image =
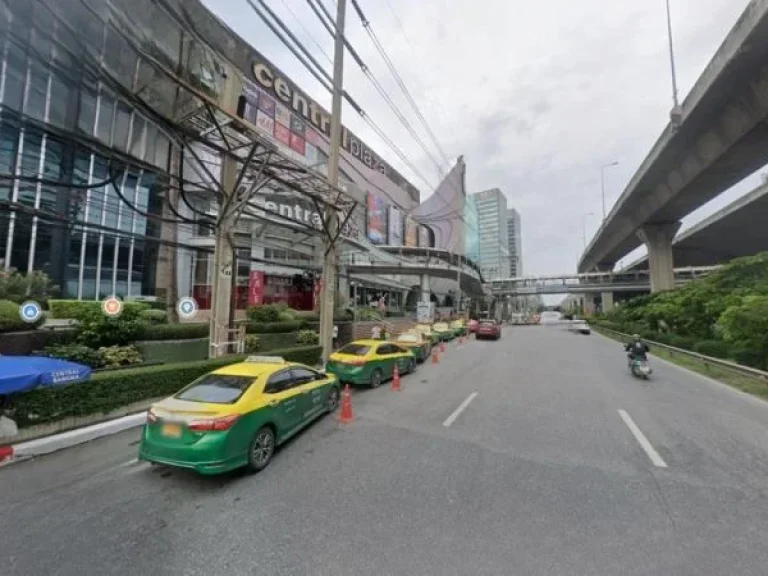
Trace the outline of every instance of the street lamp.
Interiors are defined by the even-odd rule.
[[[602,202],[603,220],[607,219],[606,218],[606,212],[605,189],[605,180],[604,176],[606,167],[607,168],[616,166],[620,163],[617,160],[612,162],[601,166],[601,194]]]
[[[678,99],[678,93],[675,62],[673,42],[670,4],[670,0],[665,0],[668,34],[669,51],[671,72],[673,103],[673,108],[670,114],[670,118],[672,125],[676,128],[678,127],[682,118],[682,114]]]
[[[586,219],[591,216],[595,216],[593,212],[588,213],[582,214],[582,236],[584,248],[585,251],[587,246],[586,237]]]

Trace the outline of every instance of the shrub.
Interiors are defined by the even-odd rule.
[[[102,313],[101,309],[88,309],[82,312],[78,319],[79,325],[78,342],[94,348],[117,345],[125,345],[137,340],[144,330],[146,325],[140,318],[141,307],[126,306],[118,317],[109,317]]]
[[[168,317],[167,312],[163,310],[151,309],[141,311],[139,316],[143,320],[148,324],[153,325],[159,325],[168,323]]]
[[[375,309],[370,307],[366,307],[357,309],[357,319],[363,321],[376,321],[381,319],[379,312]]]
[[[297,344],[302,345],[313,345],[319,343],[319,334],[313,330],[302,330],[297,333],[296,340]]]
[[[98,350],[98,354],[101,356],[103,368],[113,368],[138,364],[142,363],[142,357],[138,349],[134,346],[112,346],[108,347],[103,347]]]
[[[96,313],[102,315],[101,302],[93,300],[50,300],[48,304],[52,317],[58,319],[72,319],[80,321],[83,318],[89,318]],[[127,312],[139,312],[150,309],[149,303],[129,301],[123,303],[123,315]]]
[[[276,349],[283,349],[293,347],[297,345],[297,339],[296,339],[298,332],[290,332],[288,333],[268,333],[258,335],[260,346],[259,351],[264,352]]]
[[[181,340],[205,338],[209,336],[209,323],[180,323],[178,324],[152,325],[144,326],[140,334],[138,335],[137,340],[146,341],[173,340]]]
[[[732,348],[729,355],[732,360],[738,364],[764,370],[766,369],[768,363],[768,359],[758,351],[746,345],[737,345]]]
[[[244,355],[196,362],[132,368],[94,374],[90,381],[57,388],[39,388],[20,395],[14,399],[12,416],[21,428],[58,421],[70,417],[77,417],[105,413],[138,402],[166,396],[174,393],[195,379],[210,371],[242,360]],[[321,354],[321,346],[307,346],[275,351],[271,353],[292,361],[299,362],[312,366],[318,362]]]
[[[727,343],[720,340],[704,340],[696,343],[693,347],[694,352],[707,356],[724,359],[729,357],[730,347]]]
[[[290,322],[273,322],[269,323],[251,322],[246,327],[246,332],[250,334],[283,333],[294,332],[299,330],[306,326],[306,321],[292,321]]]
[[[164,364],[197,361],[207,359],[210,351],[209,342],[209,338],[204,338],[177,340],[165,340],[139,341],[134,343],[143,358],[145,363]]]
[[[260,347],[260,341],[259,336],[252,334],[248,334],[245,339],[245,351],[248,353],[252,353],[258,351]]]
[[[281,322],[291,322],[295,321],[295,314],[291,311],[287,310],[279,313],[278,317],[278,321]]]
[[[36,271],[26,274],[13,270],[8,272],[4,271],[0,271],[0,300],[9,300],[18,304],[26,300],[32,300],[36,301],[43,306],[45,306],[52,292],[57,289],[51,283],[50,279],[45,273]]]
[[[0,300],[0,332],[5,332],[31,330],[40,325],[43,320],[42,316],[36,323],[28,323],[22,320],[19,313],[19,304],[8,300]]]
[[[252,306],[248,308],[247,315],[250,320],[254,322],[278,322],[281,310],[278,305],[268,304],[263,304],[265,305]]]
[[[42,355],[62,359],[89,366],[92,368],[97,369],[104,366],[104,361],[103,356],[100,351],[81,344],[64,345],[50,346],[45,348],[41,351]]]

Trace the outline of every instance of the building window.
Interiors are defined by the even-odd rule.
[[[103,92],[100,95],[98,117],[97,138],[110,145],[111,141],[112,127],[115,103],[113,98],[109,95]]]
[[[3,105],[8,107],[17,111],[21,111],[25,84],[26,80],[26,58],[22,49],[12,42],[10,42],[8,48],[5,73],[3,97]]]
[[[131,118],[131,110],[128,106],[121,102],[118,102],[114,126],[114,136],[113,145],[120,150],[127,150]]]
[[[27,97],[24,110],[27,115],[45,122],[47,113],[46,105],[47,101],[48,85],[48,72],[38,64],[31,64],[29,74],[29,86],[27,92]]]

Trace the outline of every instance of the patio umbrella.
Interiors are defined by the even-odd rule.
[[[91,367],[55,358],[26,356],[0,356],[0,395],[6,395],[30,390],[39,387],[58,387],[77,382],[88,380],[92,371]]]

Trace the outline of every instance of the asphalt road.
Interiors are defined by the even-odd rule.
[[[0,469],[0,572],[4,575],[194,575],[198,574],[333,575],[696,575],[765,575],[768,567],[768,404],[658,361],[653,379],[644,383],[629,376],[620,345],[600,337],[571,334],[558,327],[509,327],[501,341],[451,344],[438,366],[426,365],[405,379],[400,394],[387,387],[354,394],[355,422],[344,427],[326,416],[282,449],[268,469],[259,475],[236,473],[220,478],[200,478],[191,473],[134,462],[139,432],[131,431],[62,452]]]

